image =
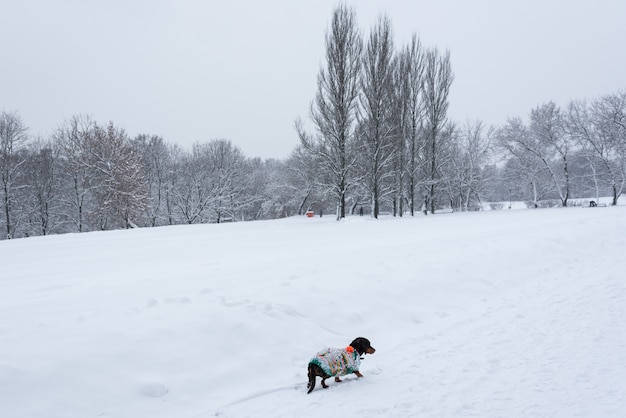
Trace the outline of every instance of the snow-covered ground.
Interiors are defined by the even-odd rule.
[[[183,226],[43,237],[0,242],[0,416],[8,417],[410,417],[623,417],[626,412],[626,278],[626,206],[613,207],[490,211],[373,220],[356,216],[337,223],[331,216],[230,224]],[[306,395],[306,366],[311,356],[323,347],[344,347],[356,336],[368,337],[377,351],[362,361],[363,379],[348,375],[342,384],[329,380],[330,388]]]

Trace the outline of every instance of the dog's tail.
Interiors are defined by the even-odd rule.
[[[315,387],[316,383],[316,375],[313,370],[310,363],[309,363],[308,368],[308,379],[309,379],[307,387],[309,388],[307,392],[307,394],[312,392]]]

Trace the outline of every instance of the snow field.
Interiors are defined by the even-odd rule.
[[[376,416],[399,417],[620,417],[626,407],[626,332],[622,319],[626,313],[623,254],[626,247],[626,206],[591,209],[519,210],[378,219],[352,217],[338,223],[329,217],[214,225],[182,226],[32,238],[0,242],[0,404],[6,417],[259,417]],[[306,363],[316,351],[327,346],[343,346],[359,335],[370,339],[377,352],[361,361],[362,380],[352,376],[306,395]]]

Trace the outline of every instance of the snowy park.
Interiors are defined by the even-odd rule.
[[[626,205],[619,206],[505,210],[396,217],[350,216],[338,223],[332,216],[221,224],[179,226],[59,235],[0,241],[0,401],[2,417],[333,417],[623,417],[626,406],[626,284],[624,279],[626,240]],[[368,338],[377,351],[361,360],[362,379],[352,374],[306,395],[307,365],[312,355],[326,347],[344,347],[357,336]]]

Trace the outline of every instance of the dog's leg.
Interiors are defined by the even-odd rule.
[[[321,384],[323,388],[328,388],[328,386],[325,382],[325,381],[327,377],[323,377],[321,381]]]
[[[335,378],[335,382],[340,383],[338,382],[342,382],[342,381],[337,375]]]
[[[357,377],[361,378],[359,377],[363,377],[363,376],[358,370],[353,373],[357,375]]]
[[[308,385],[307,385],[309,389],[307,393],[311,393],[315,387],[316,383],[316,376],[313,370],[309,364],[308,371],[308,378],[309,380]]]

